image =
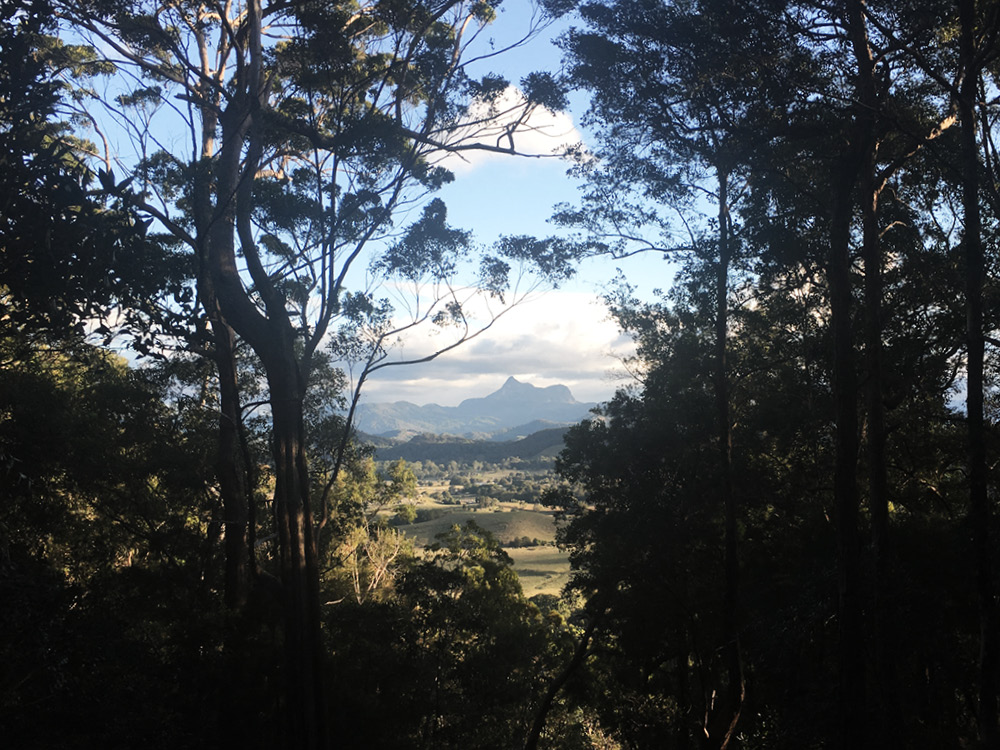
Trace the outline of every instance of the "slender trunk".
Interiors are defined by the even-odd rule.
[[[727,355],[728,321],[728,277],[732,254],[728,197],[728,174],[721,168],[718,172],[719,198],[719,257],[716,271],[715,378],[715,395],[718,425],[718,442],[725,518],[724,545],[724,567],[725,585],[723,618],[724,656],[728,678],[727,699],[723,704],[728,714],[721,737],[717,737],[719,750],[725,750],[732,738],[741,714],[745,691],[738,621],[738,603],[739,571],[737,513],[732,474],[732,436]]]
[[[691,730],[692,726],[691,717],[694,713],[694,708],[691,693],[689,674],[690,646],[690,639],[685,627],[677,658],[678,666],[677,671],[677,696],[680,719],[677,724],[676,745],[679,750],[688,750],[692,745]]]
[[[961,128],[961,158],[964,222],[963,242],[965,262],[967,333],[967,426],[969,473],[969,514],[972,530],[980,615],[980,641],[979,734],[983,745],[991,749],[1000,745],[998,733],[997,632],[997,617],[994,591],[988,495],[984,421],[984,368],[983,289],[985,273],[979,200],[979,159],[976,129],[976,105],[979,75],[974,37],[976,16],[974,0],[959,0],[961,54],[963,67],[963,77],[958,103]]]
[[[875,662],[881,711],[879,747],[888,748],[897,746],[901,739],[901,711],[893,645],[895,638],[887,597],[892,588],[886,441],[887,436],[883,397],[882,306],[883,282],[876,221],[877,197],[870,189],[870,180],[867,175],[862,180],[864,223],[865,323],[867,444],[869,507],[872,525],[871,539],[874,570],[873,581],[873,613],[875,633]]]
[[[242,452],[242,424],[234,332],[224,319],[206,263],[208,254],[205,248],[205,237],[210,223],[205,208],[210,205],[207,178],[200,176],[195,179],[195,193],[203,207],[194,213],[199,237],[199,270],[197,281],[199,298],[209,320],[214,348],[213,356],[219,381],[220,410],[219,415],[219,439],[216,470],[223,507],[225,560],[224,565],[224,600],[229,611],[240,611],[247,602],[251,583],[249,514],[248,495],[249,487]]]
[[[234,268],[232,227],[228,233],[219,230],[213,251],[229,258],[216,258],[223,272],[218,276],[229,283],[219,284],[220,296],[237,332],[251,343],[263,363],[268,382],[272,420],[272,452],[275,476],[273,507],[279,545],[285,661],[283,710],[288,746],[299,748],[326,748],[327,743],[323,680],[323,657],[320,622],[318,558],[309,499],[310,487],[305,448],[303,409],[305,382],[294,350],[294,334],[287,316],[263,320],[246,316],[246,296],[231,297],[243,292],[238,280],[224,278],[226,267]]]
[[[849,28],[858,75],[858,101],[857,126],[862,155],[859,188],[863,225],[862,256],[864,265],[865,357],[867,374],[865,396],[867,422],[868,500],[872,526],[871,535],[873,562],[873,593],[874,651],[880,709],[878,745],[883,748],[897,747],[901,741],[902,724],[898,682],[893,652],[894,630],[890,621],[886,593],[892,589],[889,541],[889,509],[885,425],[882,326],[883,277],[880,236],[877,217],[879,196],[876,181],[879,99],[875,78],[874,62],[868,38],[864,14],[865,0],[849,0]]]
[[[240,402],[235,355],[235,343],[233,330],[216,314],[212,319],[216,361],[220,385],[219,451],[217,468],[225,522],[224,535],[225,561],[225,603],[230,612],[242,610],[248,599],[251,580],[249,538],[249,510],[247,500],[246,478],[243,467]]]
[[[223,508],[225,561],[224,566],[224,600],[229,611],[239,611],[246,605],[251,584],[250,569],[248,484],[242,457],[242,423],[234,331],[226,322],[219,305],[209,267],[208,247],[211,223],[211,175],[200,165],[193,179],[198,265],[197,284],[199,298],[210,324],[214,349],[213,356],[219,381],[220,412],[219,417],[219,441],[216,468]]]
[[[866,716],[863,611],[861,584],[859,513],[859,496],[856,478],[859,448],[857,408],[857,384],[852,319],[852,294],[850,248],[851,197],[856,178],[857,159],[848,152],[834,168],[828,273],[833,339],[833,364],[836,431],[835,446],[834,501],[836,513],[838,560],[839,642],[839,678],[840,746],[845,750],[856,750],[865,746]]]
[[[224,603],[231,616],[224,638],[228,687],[220,696],[225,733],[237,746],[250,743],[260,728],[247,718],[258,713],[253,707],[254,684],[259,682],[247,657],[246,634],[241,624],[250,596],[253,580],[252,556],[253,528],[250,500],[254,485],[248,474],[250,464],[245,454],[236,351],[236,335],[225,319],[216,292],[210,265],[213,217],[214,181],[209,157],[212,151],[216,119],[214,112],[206,106],[202,111],[201,148],[202,159],[192,172],[192,213],[195,227],[198,295],[210,325],[214,349],[213,356],[219,383],[219,432],[216,470],[223,507],[224,529]]]

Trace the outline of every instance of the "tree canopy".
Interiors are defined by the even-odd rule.
[[[1000,198],[996,131],[1000,14],[994,1],[587,0],[541,3],[515,50],[555,17],[565,18],[560,73],[532,73],[516,83],[480,69],[496,56],[487,30],[505,7],[494,0],[247,3],[42,0],[0,3],[0,363],[0,735],[22,748],[94,745],[445,748],[996,748],[1000,734],[1000,610],[997,606],[997,232]],[[564,282],[579,257],[621,258],[641,252],[664,258],[654,294],[621,277],[605,293],[612,316],[636,344],[631,383],[565,437],[548,503],[574,572],[562,597],[525,598],[506,546],[476,524],[452,527],[423,549],[407,533],[426,511],[413,502],[420,470],[381,462],[351,429],[365,381],[381,368],[432,360],[482,334],[535,284]],[[554,210],[559,239],[510,234],[487,246],[454,222],[438,193],[455,159],[479,150],[515,158],[535,112],[579,103],[589,142],[567,154],[581,197]],[[476,482],[481,514],[515,501],[514,489],[452,461],[450,482]],[[399,357],[395,343],[428,326],[440,332],[435,350]],[[440,462],[444,438],[418,459]]]

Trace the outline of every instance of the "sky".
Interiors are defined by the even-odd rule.
[[[476,338],[430,362],[382,369],[367,379],[361,399],[368,402],[406,401],[454,406],[467,398],[484,396],[500,388],[509,376],[542,387],[555,384],[566,384],[579,402],[600,402],[609,399],[620,385],[630,382],[620,361],[632,352],[631,343],[610,320],[599,296],[621,269],[640,296],[669,283],[669,268],[660,257],[637,257],[624,262],[590,260],[578,265],[574,278],[555,290],[532,294]],[[518,137],[518,148],[545,158],[516,157],[477,152],[442,162],[456,177],[437,194],[448,206],[448,224],[472,232],[475,242],[487,246],[503,235],[549,236],[558,230],[548,222],[556,204],[577,202],[578,186],[567,174],[569,164],[551,155],[567,144],[587,143],[588,137],[579,124],[587,103],[583,95],[573,95],[569,112],[554,114],[540,110],[532,120],[530,137]],[[531,71],[558,71],[561,54],[552,41],[571,24],[564,19],[520,48],[495,56],[469,71],[474,77],[497,72],[515,83]],[[480,38],[483,52],[501,49],[523,36],[531,24],[532,0],[505,0],[496,20]],[[417,358],[441,347],[442,337],[423,335],[392,351],[392,360]],[[185,149],[184,128],[166,130],[159,135],[165,147]],[[117,151],[127,150],[130,140],[122,135]]]
[[[366,383],[363,400],[373,402],[405,401],[453,406],[470,397],[482,397],[498,389],[509,376],[542,387],[555,384],[567,385],[578,401],[598,402],[610,399],[617,387],[630,382],[620,360],[632,351],[631,342],[622,335],[600,301],[600,294],[620,268],[641,293],[667,285],[669,270],[661,258],[639,257],[624,262],[590,260],[578,266],[574,278],[560,288],[536,295],[515,307],[476,339],[428,363],[386,368],[374,374]],[[448,223],[472,231],[477,242],[490,243],[502,235],[550,236],[557,230],[548,221],[556,204],[577,200],[578,185],[566,175],[569,164],[557,158],[528,158],[480,154],[445,162],[457,179],[438,193],[448,206]],[[568,25],[564,22],[522,48],[496,58],[475,72],[499,71],[514,83],[531,70],[558,70],[560,53],[551,39]],[[550,154],[562,144],[589,140],[578,125],[587,101],[579,96],[572,99],[570,111],[556,115],[544,113],[533,122],[539,133],[519,146],[540,154]],[[526,0],[513,0],[506,11],[501,11],[488,34],[498,48],[522,32],[529,20]],[[408,343],[395,357],[410,357],[433,345],[433,339]]]

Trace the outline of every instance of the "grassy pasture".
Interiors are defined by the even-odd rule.
[[[454,525],[464,525],[469,519],[493,534],[505,545],[522,537],[550,542],[555,540],[554,512],[521,509],[511,505],[495,510],[484,510],[433,503],[420,502],[417,507],[443,509],[444,515],[431,520],[398,527],[419,545],[432,544],[437,535],[448,530]],[[518,573],[525,595],[529,597],[541,593],[558,595],[569,577],[568,555],[554,546],[545,546],[505,549],[514,561],[514,569]]]
[[[467,507],[420,503],[419,508],[442,508],[445,514],[432,520],[401,526],[400,529],[420,544],[429,544],[434,542],[437,534],[447,531],[454,525],[463,525],[470,520],[495,535],[505,545],[516,539],[523,537],[549,542],[555,539],[554,513],[550,511],[538,511],[502,507],[497,510],[483,510]]]
[[[567,553],[551,545],[542,547],[510,548],[506,550],[514,561],[514,568],[518,575],[525,595],[529,597],[539,594],[550,594],[558,596],[569,579],[570,571]]]

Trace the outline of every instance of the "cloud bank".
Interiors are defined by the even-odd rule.
[[[484,396],[499,388],[509,375],[540,387],[558,384],[567,385],[578,401],[606,401],[626,378],[619,359],[633,352],[632,344],[607,317],[606,309],[592,294],[560,291],[551,291],[512,309],[481,336],[428,363],[385,368],[374,374],[366,384],[362,400],[375,403],[403,400],[422,405],[429,402],[453,407],[466,398]],[[412,357],[430,349],[435,339],[425,338],[408,344],[393,355],[399,359]]]

